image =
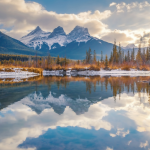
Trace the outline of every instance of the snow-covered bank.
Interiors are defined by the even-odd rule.
[[[27,71],[22,71],[22,68],[12,68],[11,70],[13,71],[7,72],[6,73],[5,69],[2,69],[5,71],[0,71],[0,79],[14,79],[14,81],[20,81],[22,79],[26,79],[32,77],[38,76],[40,74],[36,73]]]
[[[63,75],[78,76],[108,76],[106,75],[113,76],[150,76],[150,71],[145,71],[132,69],[129,71],[122,70],[120,69],[113,70],[109,71],[100,69],[102,70],[98,71],[90,70],[85,70],[81,71],[73,70],[71,72],[71,69],[69,74],[68,71],[66,75],[66,72],[62,70],[58,70],[48,71],[44,70],[43,73],[44,76],[60,76],[58,75],[63,76]]]
[[[61,76],[65,74],[65,71],[63,70],[54,70],[50,71],[44,70],[43,72],[43,76]]]

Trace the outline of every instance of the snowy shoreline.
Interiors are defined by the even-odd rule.
[[[75,70],[66,71],[62,70],[56,70],[48,71],[44,70],[43,72],[43,76],[62,76],[66,75],[71,76],[150,76],[150,71],[145,71],[132,69],[129,71],[118,69],[109,71],[105,70],[103,70],[101,69],[100,71],[88,70],[79,71]]]
[[[28,78],[37,76],[40,74],[36,73],[27,71],[22,71],[22,68],[13,68],[12,70],[15,72],[8,72],[10,71],[6,72],[4,69],[4,71],[0,71],[0,79],[14,79],[15,81],[19,81],[23,79],[28,79]]]

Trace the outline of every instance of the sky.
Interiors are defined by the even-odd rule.
[[[31,1],[27,0],[0,0],[0,31],[1,31],[10,36],[19,40],[23,36],[27,34],[38,26],[39,26],[45,31],[52,32],[57,26],[62,26],[67,34],[76,26],[80,26],[88,28],[89,32],[92,36],[96,37],[108,42],[113,43],[116,38],[117,43],[120,42],[123,47],[129,44],[134,43],[138,45],[141,39],[143,45],[147,46],[147,42],[150,37],[150,24],[149,26],[150,18],[150,0],[145,1],[139,0],[122,0],[124,1],[116,0],[62,0],[35,0]]]

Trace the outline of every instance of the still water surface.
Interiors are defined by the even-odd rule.
[[[150,150],[150,84],[141,82],[141,81],[150,79],[150,77],[93,77],[89,78],[79,77],[46,77],[36,82],[29,82],[9,84],[0,84],[0,150],[128,150]]]

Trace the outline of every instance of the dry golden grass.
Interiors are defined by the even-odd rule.
[[[32,72],[40,74],[40,76],[33,77],[26,79],[28,78],[22,79],[22,80],[18,82],[14,82],[13,79],[9,78],[9,79],[2,80],[4,79],[0,79],[0,84],[4,83],[7,84],[12,84],[22,82],[28,81],[26,82],[31,81],[29,82],[34,81],[41,80],[43,76],[42,77],[43,73],[43,69],[41,68],[28,67],[24,67],[18,66],[17,67],[15,66],[9,65],[11,66],[6,65],[8,66],[4,65],[6,66],[2,65],[4,66],[0,66],[0,71],[10,72],[14,72],[13,68],[19,68],[22,70],[20,71],[25,71]]]
[[[4,71],[5,68],[5,72],[13,72],[15,71],[11,69],[15,68],[19,68],[23,71],[33,72],[36,73],[40,73],[38,74],[42,75],[43,69],[44,68],[40,68],[28,67],[15,66],[9,65],[11,66],[6,65],[8,66],[0,66],[0,71]]]
[[[87,65],[73,65],[75,66],[71,66],[69,67],[73,70],[78,70],[76,71],[82,70],[86,70],[84,69],[91,67],[89,65],[85,66]]]
[[[91,65],[89,69],[89,70],[93,70],[98,71],[100,70],[100,67],[96,65]]]
[[[148,65],[143,65],[138,68],[141,70],[150,70],[150,66]]]
[[[46,69],[49,70],[66,70],[70,68],[73,70],[85,70],[87,68],[90,70],[94,70],[99,71],[101,67],[102,68],[106,68],[105,67],[104,63],[100,63],[99,66],[96,64],[76,64],[64,66],[56,65],[50,66],[50,67]],[[150,65],[140,65],[140,66],[135,63],[130,63],[126,62],[128,63],[119,64],[115,63],[117,64],[109,64],[108,68],[113,69],[118,69],[120,68],[121,70],[125,70],[129,71],[132,67],[132,69],[144,70],[147,71],[145,70],[150,70]],[[2,69],[6,68],[5,69],[6,72],[10,72],[14,71],[10,68],[22,68],[22,71],[26,71],[38,73],[42,75],[42,73],[44,69],[41,67],[42,68],[28,67],[16,66],[8,65],[4,65],[6,66],[1,65],[0,67],[0,71],[5,71]]]
[[[86,69],[86,68],[89,68],[94,65],[77,65],[77,64],[76,65],[60,66],[60,65],[54,65],[54,66],[50,67],[47,69],[47,68],[45,68],[46,70],[67,70],[67,69],[71,68],[72,70],[81,70],[81,69]],[[96,65],[95,66],[96,66]],[[96,67],[95,68],[96,68]]]
[[[39,73],[41,76],[43,72],[43,69],[41,68],[35,68],[31,67],[33,68],[23,68],[27,70],[26,71],[30,72]]]
[[[148,71],[146,70],[150,70],[150,65],[139,65],[131,63],[124,63],[120,65],[118,64],[110,64],[109,67],[111,69],[117,69],[121,68],[121,70],[125,70],[129,71],[131,69],[143,70]]]
[[[122,67],[121,66],[121,70],[131,71],[130,70],[131,66],[127,65],[126,65]]]
[[[87,65],[74,65],[67,67],[67,69],[70,68],[73,70],[83,70],[87,69],[91,70],[95,70],[99,71],[100,70],[100,66],[98,66],[94,64],[90,65],[91,64]]]
[[[11,67],[0,67],[0,72],[14,72],[13,68]]]

